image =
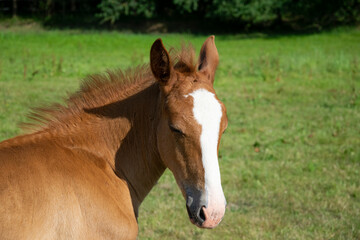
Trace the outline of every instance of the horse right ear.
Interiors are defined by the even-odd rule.
[[[151,48],[150,55],[150,64],[152,72],[154,76],[160,84],[161,85],[163,86],[167,84],[169,79],[170,79],[171,70],[170,59],[169,55],[163,44],[161,39],[159,37],[153,44]]]
[[[211,82],[212,84],[214,81],[215,73],[217,66],[219,62],[219,57],[217,49],[215,45],[215,36],[212,35],[205,41],[200,51],[199,64],[198,70],[206,74]]]

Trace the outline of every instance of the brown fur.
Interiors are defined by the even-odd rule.
[[[34,122],[25,125],[32,133],[10,139],[0,143],[0,235],[2,239],[135,239],[137,234],[137,217],[140,204],[162,174],[168,165],[168,160],[164,160],[159,145],[164,145],[172,137],[168,128],[161,130],[167,124],[170,106],[166,106],[167,101],[174,101],[164,91],[152,74],[149,67],[143,66],[127,72],[117,71],[101,75],[93,75],[87,78],[78,92],[70,96],[63,105],[57,104],[47,108],[37,108],[30,117]],[[172,78],[176,72],[181,79],[197,74],[193,48],[184,48],[178,52],[172,52],[171,62]],[[196,148],[192,148],[188,143],[187,147],[196,156]],[[177,81],[171,87],[182,89]],[[198,160],[196,168],[202,170]],[[194,140],[193,145],[199,145]],[[191,89],[191,84],[186,88]]]

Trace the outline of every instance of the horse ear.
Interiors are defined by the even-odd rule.
[[[205,41],[201,49],[200,53],[198,69],[201,72],[205,73],[208,77],[212,84],[214,82],[214,78],[216,69],[219,62],[219,57],[217,49],[215,45],[215,37],[216,36],[212,35]]]
[[[154,76],[162,86],[167,84],[169,79],[170,79],[170,68],[171,70],[170,62],[170,58],[168,53],[163,44],[161,39],[159,37],[153,44],[151,48],[150,55],[150,64],[152,72]]]

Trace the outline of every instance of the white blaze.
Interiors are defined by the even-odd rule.
[[[219,133],[222,114],[221,106],[214,94],[204,89],[199,89],[188,95],[193,97],[194,104],[193,111],[194,116],[197,122],[201,125],[202,129],[200,139],[202,155],[202,161],[205,173],[205,189],[207,194],[208,204],[207,208],[212,209],[217,208],[219,204],[223,206],[225,203],[225,199],[221,185],[221,180],[219,167],[217,150],[219,138]]]

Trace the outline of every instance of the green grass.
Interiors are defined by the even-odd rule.
[[[323,33],[310,35],[267,35],[261,34],[216,36],[216,43],[221,57],[215,85],[218,95],[227,106],[230,121],[228,129],[222,140],[220,152],[220,164],[224,191],[228,201],[227,212],[220,226],[212,230],[201,230],[192,225],[188,219],[184,201],[171,173],[167,170],[140,208],[139,239],[360,239],[360,31],[352,28],[342,28]],[[160,35],[142,35],[101,32],[23,30],[9,28],[0,31],[0,141],[21,133],[16,124],[24,120],[30,107],[61,100],[69,92],[75,91],[81,79],[89,74],[116,68],[125,68],[149,61],[150,44]],[[178,46],[182,40],[191,41],[198,51],[206,36],[182,35],[161,35],[165,44]]]

